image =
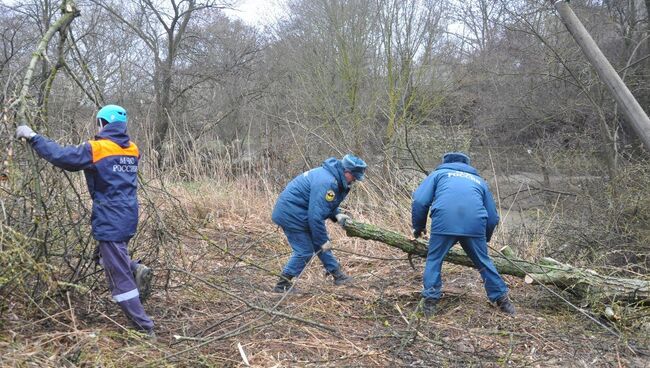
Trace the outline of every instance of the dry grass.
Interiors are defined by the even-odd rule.
[[[175,245],[166,249],[156,263],[156,291],[145,306],[157,325],[158,341],[150,342],[125,329],[126,320],[105,293],[99,295],[70,293],[71,299],[58,313],[35,320],[5,319],[0,337],[0,366],[244,366],[241,350],[251,366],[540,366],[642,366],[650,364],[648,357],[634,353],[630,348],[647,349],[648,334],[631,328],[622,332],[627,340],[618,340],[541,289],[527,285],[514,278],[507,278],[519,314],[516,318],[505,317],[486,301],[478,272],[461,266],[444,265],[445,293],[439,316],[427,321],[416,312],[421,284],[422,260],[415,259],[413,270],[404,254],[381,244],[346,237],[336,225],[330,225],[336,254],[345,270],[356,279],[351,287],[336,287],[326,278],[319,261],[311,262],[296,283],[297,293],[286,297],[270,292],[290,251],[283,234],[269,221],[275,194],[270,187],[254,178],[230,183],[205,182],[171,186],[169,190],[190,216],[176,219],[184,230]],[[345,206],[358,219],[401,231],[408,231],[408,221],[400,207],[404,197],[389,193],[397,202],[394,206],[386,204],[386,192],[374,190],[372,182],[354,190]],[[160,203],[161,212],[171,208],[168,203]]]

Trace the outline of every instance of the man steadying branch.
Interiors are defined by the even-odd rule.
[[[442,293],[441,269],[443,260],[453,245],[458,241],[479,271],[489,300],[496,303],[503,312],[511,315],[515,315],[515,309],[508,297],[508,288],[496,269],[488,254],[487,245],[499,221],[495,203],[487,184],[478,174],[477,170],[470,165],[470,158],[463,153],[451,152],[443,155],[443,163],[439,166],[424,180],[413,194],[412,213],[413,236],[418,239],[425,230],[428,212],[431,218],[431,234],[423,279],[424,287],[422,292],[424,313],[427,318],[435,314],[437,305]]]
[[[119,305],[135,328],[151,337],[155,337],[152,320],[146,314],[140,300],[149,294],[152,273],[149,268],[130,259],[127,249],[128,242],[135,235],[138,221],[137,180],[138,163],[140,156],[137,146],[132,142],[127,134],[127,111],[118,105],[107,105],[100,109],[96,116],[99,132],[94,139],[77,146],[62,146],[44,136],[37,134],[27,125],[18,126],[15,137],[26,139],[39,156],[56,166],[69,171],[83,170],[89,191],[93,200],[92,217],[91,217],[93,236],[99,243],[98,248],[100,257],[99,263],[103,265],[113,299]]]
[[[363,180],[367,165],[363,160],[353,155],[347,154],[340,160],[333,157],[324,161],[321,167],[313,169],[302,174],[293,179],[279,196],[272,214],[272,220],[282,228],[292,249],[292,254],[282,273],[278,282],[273,291],[280,293],[286,292],[292,287],[291,279],[299,275],[313,256],[317,255],[328,273],[333,276],[335,285],[341,285],[350,281],[350,277],[343,273],[337,260],[332,253],[331,244],[327,232],[325,221],[329,219],[344,227],[349,216],[341,214],[338,207],[348,194],[352,183]]]

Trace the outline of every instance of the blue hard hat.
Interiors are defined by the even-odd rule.
[[[345,171],[349,171],[356,179],[360,181],[364,179],[364,176],[367,165],[362,159],[358,157],[351,154],[346,154],[341,161],[343,167]]]
[[[117,122],[121,122],[126,123],[128,119],[126,110],[122,107],[117,105],[106,105],[99,110],[96,117],[101,126],[110,123]],[[106,122],[102,125],[101,123],[100,119],[104,120]]]
[[[457,162],[464,163],[468,165],[470,164],[470,158],[466,154],[459,152],[448,152],[450,153],[445,153],[443,156],[443,163],[452,163]]]

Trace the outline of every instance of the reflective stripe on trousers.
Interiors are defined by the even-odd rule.
[[[127,249],[127,242],[121,242],[99,241],[99,250],[101,257],[100,263],[103,265],[106,275],[109,287],[114,300],[119,304],[129,320],[136,329],[146,331],[152,330],[154,325],[150,317],[146,314],[140,300],[133,273],[135,262],[131,261]]]

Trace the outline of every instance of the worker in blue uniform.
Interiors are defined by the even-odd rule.
[[[351,186],[354,182],[363,180],[367,165],[363,160],[353,155],[349,154],[340,159],[330,158],[324,161],[321,167],[316,168],[299,175],[291,181],[280,195],[275,205],[272,215],[272,220],[282,228],[292,249],[292,253],[288,262],[284,268],[274,291],[281,293],[289,290],[292,286],[291,279],[299,275],[313,256],[317,254],[328,274],[332,275],[336,285],[341,285],[350,281],[350,277],[342,271],[338,261],[331,251],[331,244],[327,231],[325,222],[328,218],[342,226],[351,218],[344,214],[340,213],[339,206],[348,194]]]
[[[55,166],[68,171],[83,170],[93,203],[91,221],[93,237],[98,241],[99,263],[103,265],[113,299],[121,308],[136,329],[154,337],[152,320],[145,312],[140,299],[149,293],[152,273],[150,268],[130,259],[127,249],[128,242],[135,235],[138,222],[137,173],[140,156],[138,148],[130,139],[127,133],[127,111],[118,105],[106,105],[100,109],[96,116],[99,133],[93,139],[76,146],[63,146],[35,132],[26,125],[19,126],[16,131],[16,137],[26,139],[37,154]]]
[[[487,244],[490,240],[499,220],[494,200],[486,182],[479,175],[476,169],[470,165],[470,157],[457,151],[444,154],[442,164],[424,179],[413,195],[412,208],[412,218],[413,236],[417,239],[426,229],[427,217],[431,218],[430,236],[426,264],[423,277],[423,311],[428,318],[436,313],[436,306],[441,296],[442,283],[441,278],[442,262],[453,245],[458,241],[479,272],[483,280],[488,299],[498,305],[501,311],[511,315],[515,315],[515,309],[508,297],[508,288],[489,257]]]

